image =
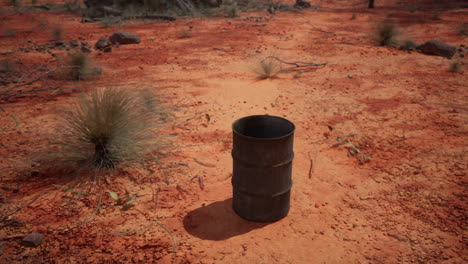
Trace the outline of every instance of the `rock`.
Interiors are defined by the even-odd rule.
[[[82,41],[84,42],[81,42],[81,51],[86,53],[90,53],[92,51],[90,45],[86,42]]]
[[[125,44],[136,44],[140,43],[140,36],[134,33],[127,32],[123,31],[117,31],[110,36],[109,39],[112,43]]]
[[[41,234],[36,232],[33,232],[24,237],[22,241],[21,240],[21,245],[27,247],[37,247],[43,243],[44,241],[44,235]]]
[[[310,8],[311,6],[310,2],[305,0],[296,0],[296,2],[294,6],[296,8]]]
[[[79,44],[78,40],[74,39],[72,40],[70,40],[69,43],[70,47],[78,47],[79,45]]]
[[[62,47],[66,46],[66,45],[65,41],[59,40],[57,41],[55,41],[54,45],[57,47]]]
[[[450,58],[454,55],[456,51],[456,47],[438,40],[430,40],[416,47],[416,49],[421,51],[423,54],[439,56]]]
[[[104,37],[102,37],[94,44],[95,49],[106,52],[110,52],[112,49],[111,45],[112,45],[108,38]]]

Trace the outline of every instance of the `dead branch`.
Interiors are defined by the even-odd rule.
[[[203,162],[198,160],[199,159],[193,158],[194,161],[199,164],[206,167],[216,167],[215,165]]]
[[[313,161],[314,160],[310,159],[310,163],[309,174],[309,179],[311,179],[313,171]]]
[[[15,82],[16,84],[9,87],[5,86],[0,88],[0,102],[4,102],[13,99],[11,98],[34,97],[40,97],[46,100],[46,98],[38,93],[42,92],[46,92],[50,94],[62,94],[74,89],[75,87],[70,88],[66,89],[60,89],[65,85],[65,81],[53,86],[45,87],[44,83],[42,83],[41,88],[37,86],[27,89],[23,89],[38,82],[44,82],[51,74],[57,71],[62,69],[71,68],[71,66],[60,66],[56,68],[52,68],[47,70],[43,72],[45,70],[44,66],[48,64],[42,64],[34,70],[30,72],[19,77]]]

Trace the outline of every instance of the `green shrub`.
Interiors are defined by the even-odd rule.
[[[122,165],[140,161],[153,151],[161,148],[161,137],[157,130],[164,122],[166,114],[161,106],[150,92],[142,93],[134,93],[122,88],[107,88],[103,89],[95,89],[91,95],[83,95],[80,100],[64,113],[58,130],[59,140],[55,143],[59,148],[59,159],[65,163],[73,166],[78,165],[82,167],[94,169],[108,169],[117,167],[120,163]]]
[[[392,46],[396,44],[396,37],[398,36],[398,32],[395,25],[392,22],[388,21],[384,21],[380,23],[379,23],[377,27],[377,34],[376,32],[375,40],[378,42],[380,46]]]

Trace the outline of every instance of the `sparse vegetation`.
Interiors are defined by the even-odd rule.
[[[9,73],[13,71],[14,71],[15,67],[14,63],[9,59],[5,59],[1,61],[0,62],[0,73]]]
[[[180,38],[190,38],[192,36],[190,31],[189,31],[185,29],[184,29],[182,30],[181,30],[180,34]]]
[[[145,155],[161,148],[161,137],[158,133],[158,128],[165,120],[167,114],[151,93],[134,93],[122,88],[107,88],[103,89],[95,89],[90,96],[85,95],[70,109],[66,111],[59,130],[60,138],[56,143],[61,149],[60,156],[56,157],[66,162],[71,162],[71,165],[79,165],[93,169],[109,169],[114,168],[119,164],[131,163],[143,159]]]
[[[12,37],[16,35],[16,34],[15,30],[11,29],[7,30],[5,34],[6,34],[7,37]]]
[[[110,26],[118,24],[121,20],[119,17],[111,16],[105,16],[100,20],[100,24],[104,27],[110,27]]]
[[[458,33],[464,36],[468,36],[468,23],[465,23],[461,25],[458,29]]]
[[[256,71],[257,75],[258,75],[258,79],[269,79],[274,78],[278,75],[280,71],[280,67],[279,62],[272,57],[271,56],[266,58],[265,58],[260,61],[258,68]]]
[[[66,1],[64,4],[65,9],[67,12],[76,13],[81,11],[81,7],[79,1],[75,0],[71,0],[73,1]]]
[[[57,41],[58,41],[62,40],[63,34],[63,29],[59,26],[55,26],[52,30],[52,40]]]
[[[440,12],[436,12],[435,14],[434,12],[433,18],[436,20],[440,20],[441,18],[441,13]]]
[[[70,80],[84,80],[89,79],[92,75],[91,65],[90,60],[86,53],[79,51],[69,53],[66,59],[66,63],[64,69],[64,78]]]
[[[14,8],[19,8],[21,6],[21,2],[18,0],[10,0],[9,2],[11,6],[16,7]]]
[[[398,36],[398,32],[396,27],[394,23],[390,21],[384,21],[380,23],[379,23],[377,27],[377,32],[375,38],[375,39],[379,44],[381,46],[394,46],[396,43],[396,37]]]
[[[407,40],[405,41],[400,45],[400,49],[405,50],[413,50],[415,49],[417,45],[411,40]]]
[[[456,61],[451,61],[449,65],[449,70],[450,72],[454,72],[455,73],[460,71],[461,69],[461,63],[459,61],[455,60]]]
[[[351,20],[355,20],[357,18],[357,14],[355,13],[353,13],[351,17]]]
[[[412,6],[408,7],[408,11],[412,13],[413,13],[419,10],[419,7],[416,5],[410,5]]]

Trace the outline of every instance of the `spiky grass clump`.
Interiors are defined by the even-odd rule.
[[[397,42],[396,43],[396,38],[398,35],[397,26],[396,28],[395,24],[389,21],[384,21],[380,23],[379,23],[377,27],[377,31],[375,37],[374,37],[377,42],[378,42],[380,46],[394,46]]]
[[[57,143],[62,150],[61,159],[65,162],[69,162],[93,169],[108,169],[117,167],[117,165],[130,163],[141,160],[146,154],[161,147],[161,137],[158,133],[158,129],[164,120],[165,111],[150,93],[145,94],[133,93],[121,88],[106,88],[101,90],[97,89],[89,96],[84,95],[79,102],[66,112],[63,118],[63,127],[60,128],[61,138]]]
[[[278,61],[274,58],[270,56],[261,60],[256,71],[258,79],[267,79],[276,78],[277,76],[280,72],[280,66]]]
[[[91,77],[91,63],[89,58],[86,53],[79,51],[75,52],[69,53],[66,59],[65,72],[65,79],[74,80],[85,80]]]

